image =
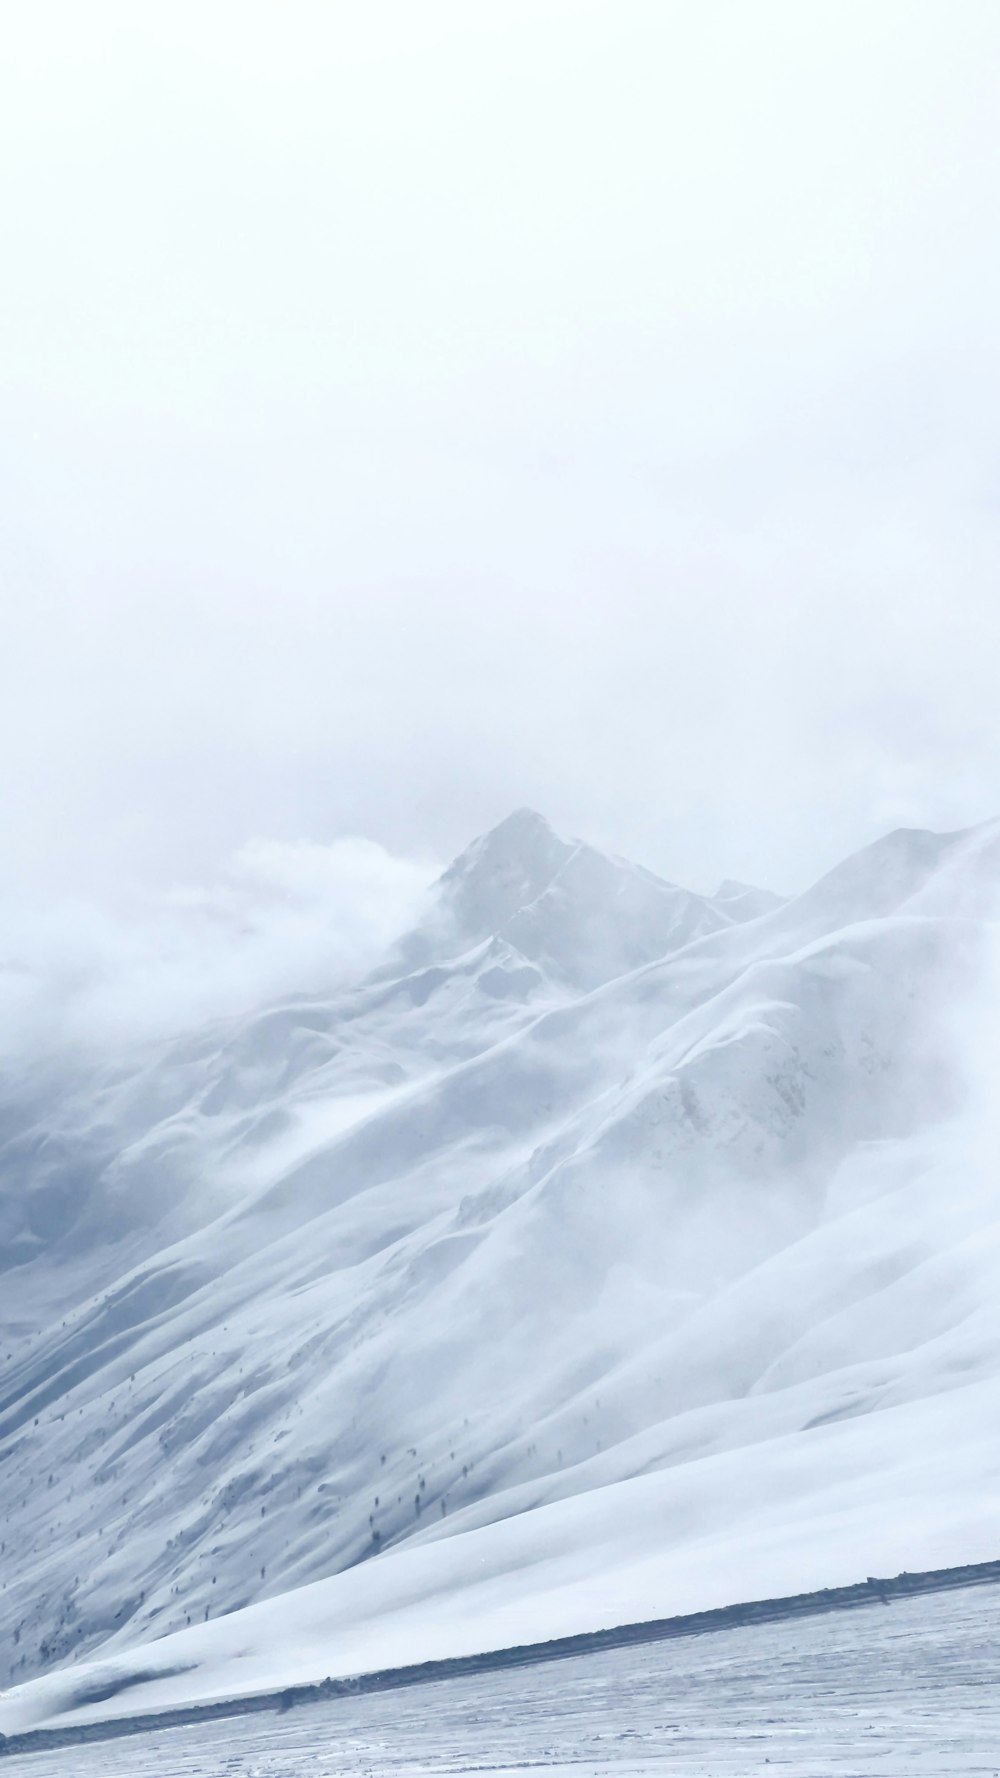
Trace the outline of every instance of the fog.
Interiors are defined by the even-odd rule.
[[[74,937],[74,920],[118,927],[123,896],[172,910],[185,884],[222,884],[247,847],[325,848],[364,837],[393,860],[446,859],[518,803],[701,890],[732,874],[788,892],[893,824],[958,827],[998,812],[997,244],[997,12],[987,2],[734,0],[512,0],[504,6],[287,4],[39,5],[9,21],[0,90],[5,261],[0,300],[0,498],[6,593],[0,668],[0,805],[10,897]],[[348,954],[362,913],[342,912]]]
[[[111,897],[52,895],[36,903],[12,895],[0,905],[4,950],[0,955],[0,1057],[32,1059],[54,1048],[88,1055],[163,1036],[216,1018],[243,1013],[288,994],[323,993],[366,971],[422,915],[435,867],[426,859],[396,857],[371,841],[344,838],[327,846],[273,842],[247,844],[214,881],[163,889],[145,887]]]

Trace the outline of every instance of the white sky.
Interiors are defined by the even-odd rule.
[[[324,843],[362,834],[397,855],[450,854],[518,803],[698,888],[727,873],[796,889],[852,847],[899,823],[957,826],[1000,812],[1000,534],[998,530],[1000,11],[994,0],[388,0],[33,4],[7,14],[0,80],[0,518],[4,590],[0,678],[0,810],[10,886],[28,896],[212,880],[251,842]]]

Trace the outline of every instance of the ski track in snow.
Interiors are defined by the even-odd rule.
[[[885,1609],[723,1632],[689,1641],[602,1652],[548,1664],[440,1681],[396,1692],[310,1705],[281,1714],[238,1718],[9,1759],[0,1769],[11,1778],[255,1778],[424,1778],[424,1774],[572,1772],[575,1778],[660,1774],[665,1778],[980,1778],[995,1778],[1000,1768],[1000,1693],[996,1669],[1000,1628],[1000,1587],[900,1601]]]

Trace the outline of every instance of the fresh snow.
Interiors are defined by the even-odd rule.
[[[427,1773],[492,1773],[502,1778],[540,1770],[557,1778],[707,1778],[852,1778],[875,1773],[884,1778],[995,1778],[1000,1740],[1000,1698],[995,1681],[995,1651],[1000,1622],[998,1589],[914,1599],[882,1608],[570,1658],[559,1662],[460,1677],[388,1692],[197,1724],[14,1757],[2,1769],[17,1778],[173,1778],[219,1778],[238,1772],[260,1778],[355,1778],[426,1778]]]
[[[788,903],[733,883],[701,898],[556,834],[524,810],[472,846],[441,879],[434,908],[369,978],[97,1064],[62,1057],[6,1083],[0,1180],[0,1463],[2,1606],[9,1661],[0,1732],[73,1714],[87,1658],[126,1690],[89,1710],[106,1715],[526,1641],[863,1577],[997,1556],[1000,1235],[989,1085],[996,1044],[992,984],[1000,826],[958,835],[891,834]]]

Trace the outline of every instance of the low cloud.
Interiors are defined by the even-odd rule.
[[[169,1034],[221,1015],[237,1014],[287,993],[321,991],[363,971],[419,917],[438,867],[430,860],[399,857],[370,840],[351,836],[328,844],[255,840],[239,850],[216,882],[125,894],[117,904],[65,897],[41,906],[21,900],[0,905],[3,939],[0,955],[0,1050],[8,1056],[31,1055],[44,1048],[102,1048]]]

